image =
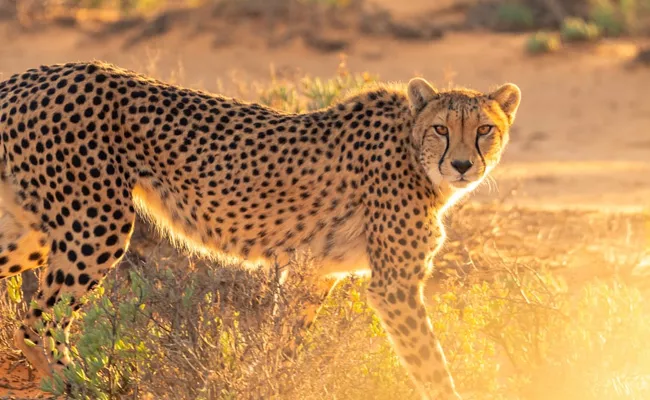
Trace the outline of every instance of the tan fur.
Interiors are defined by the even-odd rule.
[[[369,302],[379,315],[393,343],[424,398],[458,398],[440,344],[432,332],[420,289],[432,267],[431,260],[445,238],[440,216],[450,204],[474,188],[499,161],[521,96],[515,85],[505,85],[488,95],[466,90],[438,92],[422,79],[413,79],[405,91],[384,85],[360,92],[331,107],[306,114],[289,114],[257,105],[174,86],[104,63],[76,63],[31,69],[0,84],[0,157],[4,164],[2,206],[7,216],[0,217],[0,256],[9,258],[0,268],[0,278],[47,264],[35,304],[15,338],[18,346],[34,365],[49,372],[48,359],[54,349],[44,346],[32,329],[64,294],[73,295],[73,304],[78,307],[78,298],[97,285],[128,248],[136,210],[152,221],[173,243],[189,251],[211,257],[234,257],[247,263],[278,261],[282,263],[306,251],[315,257],[322,281],[316,285],[325,297],[341,274],[357,271],[370,271]],[[70,362],[65,344],[56,346],[63,358],[56,362],[59,368]],[[305,306],[305,325],[314,318],[318,304]],[[25,260],[25,256],[37,252],[41,260]],[[476,136],[490,124],[490,135]],[[26,347],[25,338],[37,344],[35,348]]]

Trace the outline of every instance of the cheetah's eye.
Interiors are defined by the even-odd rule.
[[[484,136],[482,135],[487,135],[492,132],[493,128],[493,126],[491,125],[481,125],[483,126],[479,126],[477,130],[478,135]]]
[[[448,128],[442,125],[434,125],[433,127],[436,133],[442,136],[447,136],[449,133]]]

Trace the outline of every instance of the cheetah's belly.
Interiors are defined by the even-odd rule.
[[[332,275],[337,276],[351,274],[364,275],[370,273],[370,268],[366,248],[365,237],[360,237],[349,241],[339,252],[331,256],[325,257],[319,265],[319,275],[328,276]]]
[[[158,192],[145,182],[141,182],[134,187],[133,194],[136,206],[143,215],[154,222],[171,241],[195,253],[226,261],[234,261],[250,268],[267,267],[275,261],[284,264],[292,258],[291,254],[277,249],[273,254],[272,260],[268,258],[260,246],[252,246],[244,255],[236,248],[231,248],[223,237],[213,237],[210,241],[201,236],[198,230],[187,229],[174,214],[174,210],[169,208],[170,201],[163,200]],[[363,271],[369,268],[367,255],[362,211],[360,207],[353,214],[344,216],[336,214],[321,219],[324,223],[323,228],[316,231],[314,237],[307,243],[298,244],[302,237],[295,235],[283,245],[294,249],[299,253],[306,251],[311,252],[318,269],[317,274],[322,276]],[[276,241],[288,236],[288,232],[277,230],[271,240]]]
[[[367,254],[367,247],[364,229],[363,216],[363,212],[361,208],[334,231],[335,233],[330,244],[326,246],[328,249],[325,253],[322,246],[319,250],[319,245],[318,240],[314,245],[315,254],[319,254],[320,249],[319,274],[324,276],[331,275],[339,275],[351,273],[360,274],[368,272],[370,267]]]

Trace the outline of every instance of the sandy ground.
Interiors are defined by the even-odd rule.
[[[30,371],[24,361],[20,362],[15,361],[18,357],[10,357],[5,354],[0,354],[0,399],[48,399],[53,397],[45,394],[38,389],[35,383],[38,375]]]
[[[424,76],[439,86],[447,86],[449,82],[483,91],[510,80],[522,88],[523,100],[504,160],[494,173],[494,184],[485,186],[474,196],[475,200],[486,202],[501,198],[511,205],[553,209],[590,208],[608,211],[640,211],[650,204],[650,110],[647,97],[650,92],[650,69],[628,69],[625,64],[635,55],[635,43],[623,40],[605,42],[596,46],[578,47],[549,56],[530,57],[523,52],[525,36],[481,33],[452,33],[441,40],[423,43],[361,38],[345,53],[350,71],[378,73],[382,80],[404,81],[416,75]],[[4,78],[13,73],[42,64],[94,59],[100,59],[141,71],[150,71],[155,64],[155,74],[161,78],[169,78],[182,71],[182,80],[211,91],[223,90],[231,94],[235,89],[230,77],[248,81],[264,82],[270,80],[269,69],[327,77],[335,73],[340,58],[339,54],[326,54],[307,49],[300,43],[270,49],[260,40],[243,36],[236,46],[213,47],[214,36],[191,37],[179,31],[124,51],[123,36],[97,42],[77,32],[58,28],[35,34],[18,33],[5,26],[0,26],[0,72]],[[26,382],[27,370],[21,364],[9,374],[10,362],[0,356],[0,398],[33,398],[37,393],[34,389],[18,390]],[[430,0],[405,1],[398,12],[410,12],[429,7]]]

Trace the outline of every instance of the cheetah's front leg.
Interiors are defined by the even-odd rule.
[[[381,210],[373,209],[373,204],[368,204],[371,210],[366,228],[368,252],[372,275],[368,291],[368,302],[380,318],[393,344],[395,350],[420,391],[423,399],[430,400],[446,399],[460,399],[449,371],[445,357],[439,341],[434,334],[422,296],[421,287],[427,275],[427,263],[438,248],[443,236],[440,225],[434,215],[435,209],[427,204],[415,204],[412,209],[402,208],[400,214],[384,217]],[[392,218],[398,223],[391,223]]]
[[[400,280],[394,281],[389,283],[381,278],[373,276],[368,293],[368,301],[372,308],[376,311],[392,341],[394,348],[412,377],[422,394],[422,398],[427,400],[440,399],[461,399],[456,392],[453,380],[449,372],[445,357],[439,341],[433,333],[431,323],[421,296],[418,281]]]
[[[52,241],[46,269],[41,277],[39,290],[29,312],[22,325],[15,333],[14,340],[32,365],[47,375],[55,374],[71,363],[67,340],[69,334],[71,319],[52,321],[45,324],[44,337],[40,337],[35,333],[44,313],[49,312],[66,295],[70,296],[71,305],[76,309],[80,306],[80,299],[100,282],[109,270],[119,262],[127,250],[135,217],[135,213],[129,203],[130,199],[122,199],[122,203],[108,208],[112,213],[113,223],[103,225],[101,217],[94,225],[88,224],[85,233],[83,224],[77,221],[85,221],[84,216],[95,215],[94,207],[91,211],[83,210],[70,215],[72,230],[79,234],[77,241],[65,228],[49,231],[49,237]],[[64,343],[54,340],[52,332],[61,327],[64,334]]]

